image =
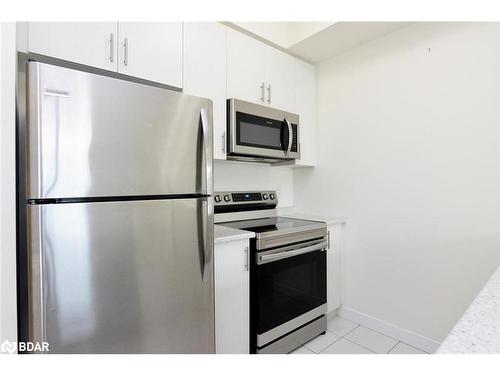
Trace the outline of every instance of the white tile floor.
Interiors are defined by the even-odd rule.
[[[393,354],[426,354],[425,352],[392,338],[344,318],[337,316],[328,321],[327,332],[310,341],[294,351],[290,354]]]

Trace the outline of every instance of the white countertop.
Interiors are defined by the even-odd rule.
[[[237,240],[255,238],[255,233],[243,230],[241,230],[216,224],[214,227],[214,238],[215,244]]]
[[[290,212],[286,209],[278,209],[279,216],[284,217],[299,219],[318,221],[323,221],[330,225],[339,224],[345,224],[347,221],[347,219],[338,217],[333,217],[316,215],[306,214],[298,212]]]
[[[466,311],[463,316],[444,341],[437,352],[441,354],[448,353],[493,353],[500,354],[500,267],[499,267]]]

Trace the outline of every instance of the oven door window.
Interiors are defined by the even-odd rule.
[[[254,265],[256,269],[254,282],[256,295],[255,305],[257,320],[257,334],[261,334],[326,303],[326,251],[316,251],[260,265]]]
[[[283,121],[278,121],[261,117],[239,112],[236,112],[236,129],[237,143],[238,145],[262,148],[278,150],[283,150],[283,145],[282,147],[284,136],[283,132],[284,130]]]

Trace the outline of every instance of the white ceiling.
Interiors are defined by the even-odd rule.
[[[379,38],[387,34],[410,24],[406,22],[338,22],[287,48],[288,51],[296,56],[311,62],[316,63],[326,60],[347,51],[371,40]]]
[[[347,51],[371,40],[376,39],[396,30],[411,24],[407,22],[227,22],[226,24],[305,60],[310,62],[317,63],[328,59]]]

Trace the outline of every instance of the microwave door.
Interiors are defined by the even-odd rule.
[[[299,116],[283,111],[234,99],[228,99],[228,127],[229,151],[228,155],[231,157],[244,157],[257,158],[263,160],[289,160],[299,158],[299,152],[298,148],[299,142],[298,132]]]

